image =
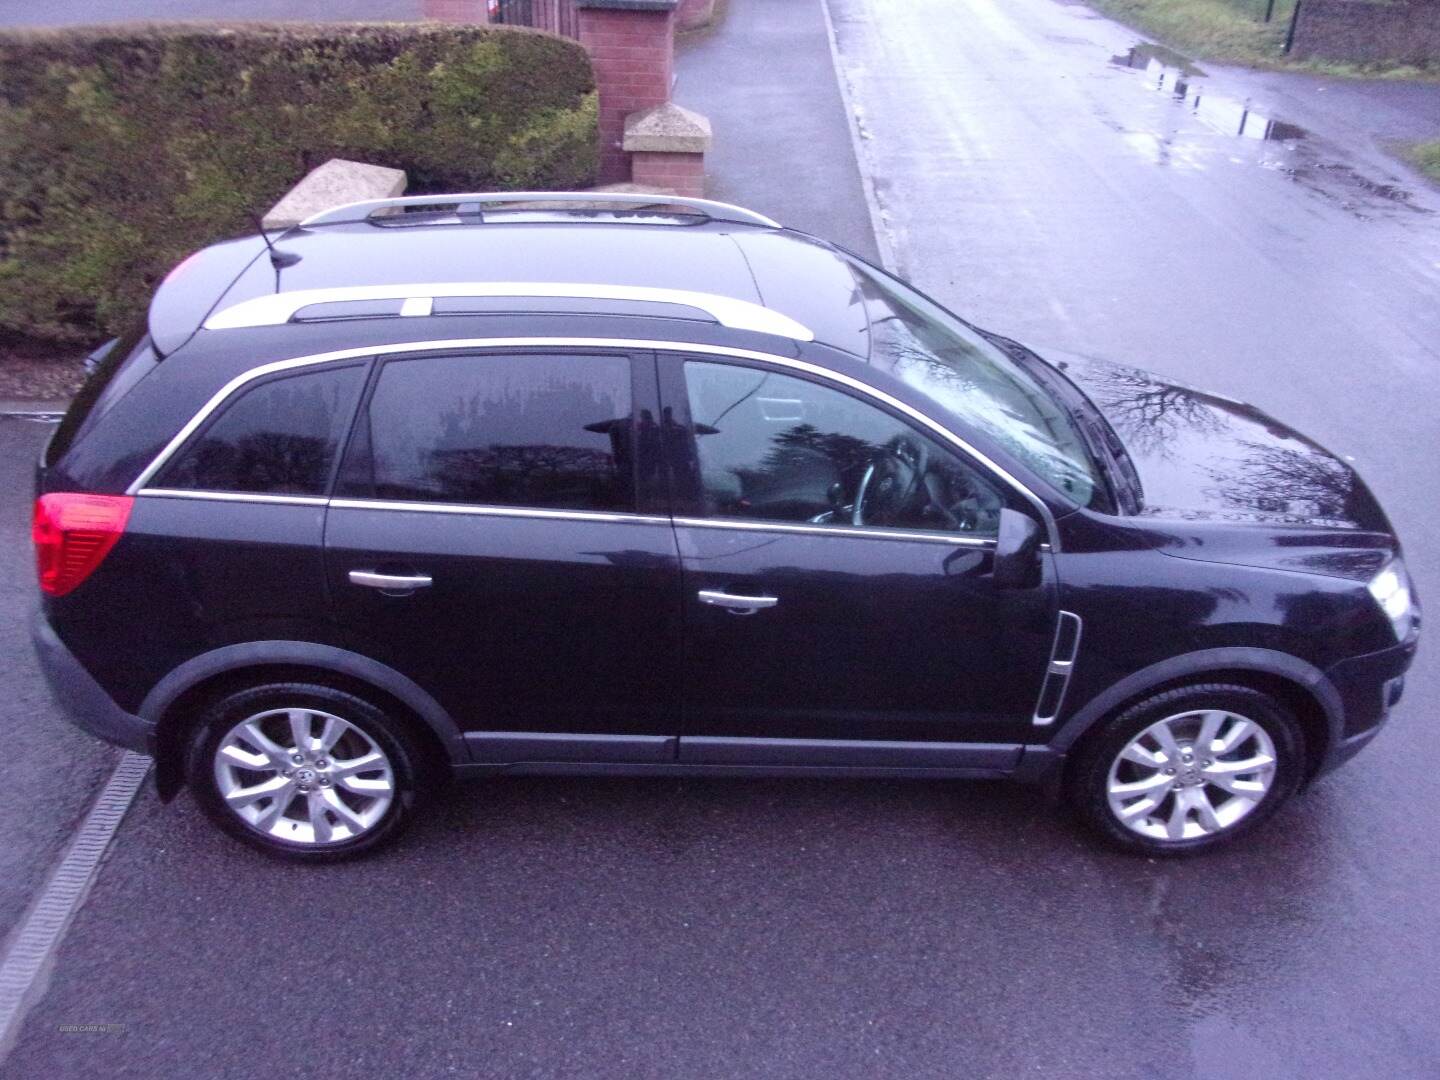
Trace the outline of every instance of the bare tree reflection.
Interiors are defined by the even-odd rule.
[[[1352,470],[1339,460],[1300,444],[1292,446],[1247,442],[1238,443],[1245,453],[1230,469],[1208,469],[1218,485],[1206,493],[1237,510],[1309,524],[1349,525],[1367,520],[1371,513],[1370,501]]]
[[[163,483],[186,489],[293,494],[315,494],[323,492],[336,449],[335,421],[342,391],[337,379],[288,379],[259,387],[226,412],[168,471]]]
[[[1184,431],[1213,436],[1228,427],[1227,414],[1236,408],[1236,404],[1192,389],[1177,387],[1160,382],[1142,371],[1117,365],[1096,363],[1085,371],[1085,387],[1127,446],[1137,455],[1169,458],[1174,455],[1178,435]]]
[[[633,421],[620,413],[614,396],[597,392],[593,383],[555,379],[541,386],[518,389],[490,383],[454,400],[438,417],[438,438],[427,433],[402,435],[398,442],[409,443],[419,469],[409,467],[402,447],[390,447],[382,467],[377,467],[377,493],[389,497],[440,497],[451,501],[513,505],[613,508],[633,504]]]

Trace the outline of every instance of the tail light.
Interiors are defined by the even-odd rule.
[[[133,497],[93,494],[53,493],[41,496],[35,502],[32,532],[36,553],[40,588],[48,595],[61,596],[75,589],[97,568],[123,534],[133,503]]]

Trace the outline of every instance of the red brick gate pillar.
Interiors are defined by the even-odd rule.
[[[603,184],[630,180],[630,158],[622,146],[625,116],[668,102],[674,73],[675,8],[680,0],[576,0],[580,40],[592,58],[599,95],[599,181]]]

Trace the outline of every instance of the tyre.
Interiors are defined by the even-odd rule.
[[[275,683],[242,690],[219,699],[204,711],[190,746],[186,771],[193,791],[205,814],[226,833],[271,855],[306,862],[332,862],[366,853],[393,839],[409,821],[416,802],[423,763],[422,750],[406,725],[364,699],[326,686],[302,683]]]
[[[1199,684],[1161,692],[1119,712],[1089,735],[1068,775],[1069,795],[1081,814],[1111,841],[1132,852],[1168,856],[1196,853],[1230,841],[1260,826],[1298,789],[1304,774],[1305,750],[1302,730],[1293,715],[1271,696],[1247,687],[1222,684]]]

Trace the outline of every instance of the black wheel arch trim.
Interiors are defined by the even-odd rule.
[[[399,701],[424,722],[441,744],[452,765],[467,764],[471,757],[459,727],[436,699],[412,680],[376,660],[338,647],[303,641],[274,640],[243,643],[218,648],[187,660],[161,679],[146,695],[137,712],[141,718],[158,726],[156,782],[161,799],[170,800],[183,785],[183,756],[163,744],[164,733],[159,726],[169,711],[186,692],[219,675],[254,667],[290,665],[332,672],[368,684]]]
[[[1088,730],[1125,703],[1176,679],[1235,671],[1247,671],[1284,679],[1313,698],[1325,720],[1326,744],[1318,756],[1321,761],[1343,742],[1344,706],[1338,691],[1322,670],[1295,656],[1274,650],[1250,647],[1224,647],[1197,651],[1164,660],[1134,672],[1103,690],[1074,711],[1059,727],[1047,745],[1028,747],[1019,773],[1039,780],[1057,772],[1066,754]]]

